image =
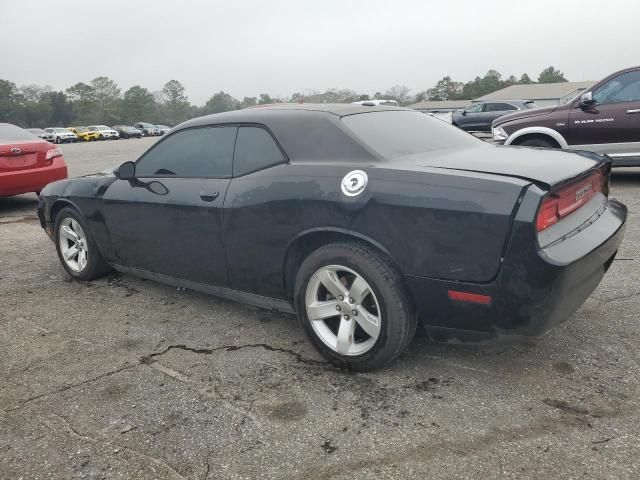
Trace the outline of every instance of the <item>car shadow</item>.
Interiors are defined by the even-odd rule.
[[[37,215],[38,197],[34,194],[25,194],[11,197],[0,197],[0,218],[4,217],[23,216],[32,216]]]
[[[629,186],[636,185],[640,184],[640,167],[635,169],[616,169],[612,170],[610,179],[612,184],[615,186]]]

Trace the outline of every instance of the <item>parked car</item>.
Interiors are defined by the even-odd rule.
[[[58,180],[67,178],[67,170],[62,151],[34,134],[14,125],[6,123],[0,123],[0,197],[4,197],[33,192],[39,193],[48,183]]]
[[[119,135],[117,131],[105,125],[93,125],[87,127],[89,131],[96,132],[99,140],[118,139]]]
[[[99,135],[100,135],[98,131],[90,131],[87,127],[83,126],[77,126],[73,127],[70,127],[67,129],[76,134],[79,139],[83,141],[91,141],[100,140]]]
[[[30,128],[26,130],[31,133],[42,139],[50,142],[54,142],[55,138],[53,134],[54,133],[46,132],[45,130],[38,128]]]
[[[131,138],[140,138],[143,136],[142,131],[133,127],[124,125],[117,125],[112,127],[112,129],[117,131],[120,138],[128,139]]]
[[[527,112],[519,112],[502,117],[493,123],[493,141],[506,145],[519,145],[589,151],[608,154],[613,160],[613,166],[640,166],[640,66],[622,70],[612,74],[566,104]]]
[[[161,131],[161,135],[163,135],[167,133],[171,130],[171,127],[164,125],[156,125],[157,128]]]
[[[155,125],[145,122],[139,122],[134,124],[134,128],[136,128],[142,131],[144,136],[158,136],[162,135],[161,130]]]
[[[390,106],[395,107],[400,106],[396,100],[384,99],[376,99],[378,100],[374,100],[356,101],[351,103],[354,104],[368,106]]]
[[[455,111],[452,116],[452,124],[466,131],[470,131],[491,132],[492,121],[506,114],[516,111],[526,111],[537,108],[533,101],[510,100],[508,101],[490,101],[475,103],[466,109]]]
[[[135,161],[122,163],[112,174],[77,178],[49,185],[42,193],[39,214],[43,227],[54,241],[63,267],[74,279],[89,280],[113,269],[267,308],[296,312],[311,341],[332,364],[358,370],[377,369],[395,358],[409,345],[419,318],[434,335],[445,334],[460,339],[488,339],[506,335],[525,336],[543,333],[575,311],[596,287],[613,260],[623,237],[627,211],[624,205],[608,197],[609,158],[598,154],[496,147],[428,115],[408,109],[381,106],[289,104],[234,111],[197,118],[177,126]]]
[[[53,142],[57,144],[77,142],[78,138],[74,133],[69,130],[65,128],[51,127],[43,129],[53,137]]]

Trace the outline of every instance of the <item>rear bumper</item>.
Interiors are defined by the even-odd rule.
[[[614,200],[610,200],[608,207],[601,217],[588,228],[552,247],[540,251],[531,242],[527,243],[524,236],[534,237],[531,227],[516,226],[501,269],[495,281],[487,284],[469,284],[436,280],[410,276],[405,276],[405,282],[413,297],[421,320],[436,338],[444,340],[475,341],[495,339],[503,337],[529,337],[542,335],[567,318],[581,306],[597,286],[613,261],[624,234],[627,210],[624,205]],[[491,302],[486,305],[450,300],[447,295],[449,290],[468,292],[491,297]]]
[[[59,157],[54,159],[50,166],[33,169],[23,170],[12,172],[0,172],[0,197],[16,195],[24,193],[35,192],[41,191],[46,185],[55,181],[67,178],[68,174],[66,165],[63,159]]]

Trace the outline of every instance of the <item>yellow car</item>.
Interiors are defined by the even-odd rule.
[[[85,141],[99,140],[99,132],[95,131],[88,131],[87,127],[81,126],[74,127],[69,127],[67,128],[78,136],[80,140]]]

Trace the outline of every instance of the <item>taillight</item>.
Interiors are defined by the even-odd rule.
[[[536,219],[536,230],[539,232],[553,225],[563,218],[576,211],[594,197],[597,193],[602,192],[606,197],[608,194],[608,172],[605,168],[591,174],[587,179],[576,182],[546,196],[540,205]]]
[[[545,198],[540,206],[536,220],[536,230],[539,232],[555,224],[559,220],[558,207],[558,201],[554,194]]]
[[[45,159],[46,162],[50,163],[52,162],[54,158],[63,156],[63,154],[62,150],[58,148],[53,148],[55,149],[50,149],[46,152]]]

